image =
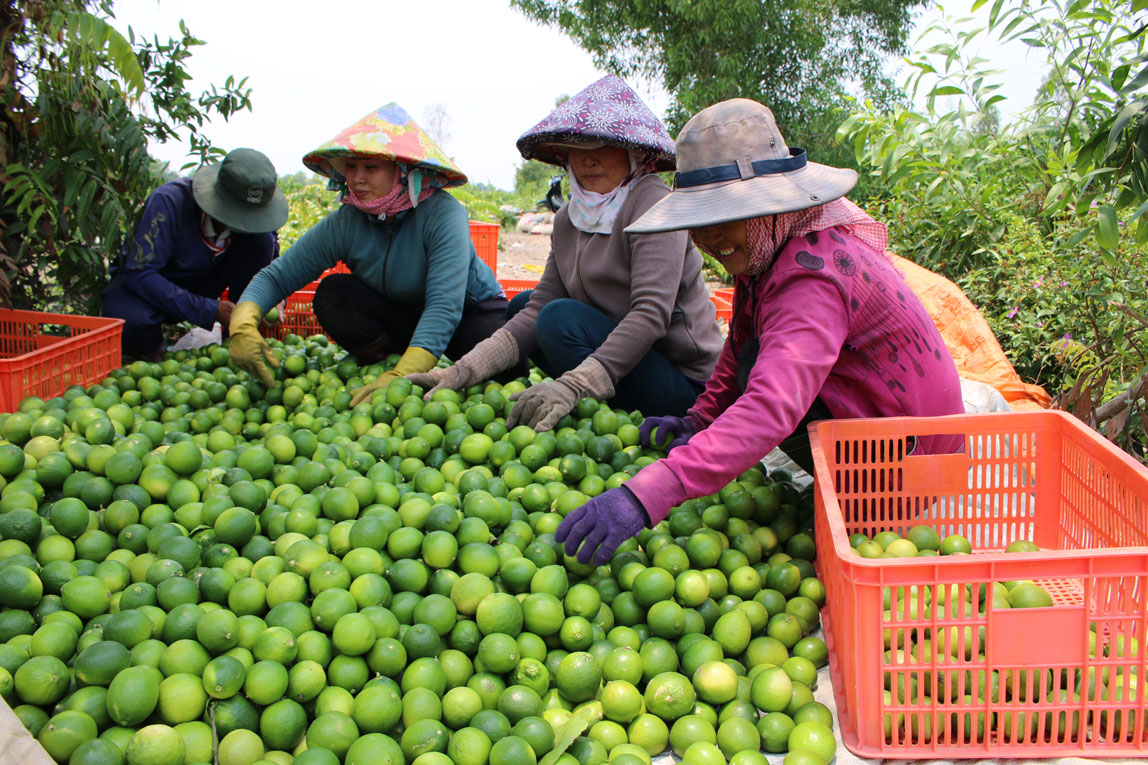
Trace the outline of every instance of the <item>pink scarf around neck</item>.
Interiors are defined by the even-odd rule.
[[[389,193],[370,202],[365,202],[358,198],[352,189],[348,188],[342,199],[342,203],[349,204],[366,213],[384,219],[406,210],[411,209],[424,201],[436,190],[436,186],[429,184],[424,178],[424,185],[416,201],[411,200],[407,185],[400,180],[396,180]]]

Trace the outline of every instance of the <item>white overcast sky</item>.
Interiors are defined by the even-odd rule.
[[[387,102],[398,102],[421,124],[436,104],[445,106],[450,136],[443,146],[473,182],[486,182],[503,189],[512,189],[515,167],[522,161],[514,145],[518,136],[548,114],[560,94],[572,95],[604,74],[593,66],[589,55],[560,33],[527,20],[501,0],[129,0],[115,0],[115,25],[123,32],[130,26],[138,37],[177,37],[180,18],[205,45],[196,47],[186,63],[195,93],[232,75],[247,76],[254,109],[208,125],[203,131],[224,150],[247,145],[268,154],[280,175],[303,171],[302,156],[360,117]],[[1010,76],[1007,92],[1014,110],[1030,103],[1035,80]],[[630,82],[656,114],[663,114],[669,102],[664,92],[648,83]],[[152,147],[152,154],[178,168],[186,162],[187,146],[171,142]],[[1026,72],[1022,52],[1013,51],[1000,60],[1014,72]],[[946,3],[948,13],[967,12],[970,0]]]

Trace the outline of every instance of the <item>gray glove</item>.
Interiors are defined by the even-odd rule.
[[[406,376],[410,382],[423,388],[427,391],[424,396],[424,400],[430,400],[433,394],[440,389],[461,390],[488,379],[499,372],[511,367],[518,362],[519,352],[517,342],[509,331],[500,328],[488,338],[479,343],[452,366],[443,368],[436,368],[424,373],[411,374]]]
[[[540,383],[512,395],[509,399],[516,402],[507,419],[507,427],[512,428],[521,423],[539,431],[549,430],[584,397],[607,399],[613,397],[615,391],[609,376],[605,369],[593,356],[589,356],[576,368],[567,372],[552,382]]]

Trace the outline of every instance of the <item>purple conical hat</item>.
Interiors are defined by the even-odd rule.
[[[675,153],[674,142],[661,122],[622,79],[614,75],[607,75],[560,105],[544,119],[521,136],[516,144],[523,157],[561,166],[565,163],[559,156],[563,145],[610,145],[651,154],[658,172],[675,170]]]

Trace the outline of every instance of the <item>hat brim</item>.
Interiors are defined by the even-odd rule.
[[[599,148],[603,146],[611,146],[653,155],[656,172],[672,172],[676,166],[674,157],[661,152],[650,146],[639,142],[622,140],[612,136],[593,135],[581,136],[565,133],[551,133],[531,134],[527,133],[518,139],[517,146],[521,156],[528,160],[532,159],[565,168],[565,149],[576,148]]]
[[[198,206],[210,216],[235,232],[257,234],[269,233],[278,230],[286,223],[288,216],[288,205],[284,192],[277,185],[271,202],[262,207],[239,205],[219,193],[215,182],[222,164],[217,163],[202,168],[194,174],[192,187],[194,198]]]
[[[756,177],[745,180],[734,180],[685,188],[677,188],[656,203],[640,218],[625,228],[626,233],[656,233],[705,227],[741,220],[809,209],[845,196],[857,184],[857,174],[854,170],[836,168],[809,162],[804,168],[787,173]]]
[[[343,169],[348,158],[375,158],[397,163],[407,164],[414,168],[420,169],[425,173],[433,173],[443,179],[443,188],[450,188],[468,184],[468,177],[456,168],[449,168],[424,161],[416,161],[382,153],[332,151],[323,153],[314,152],[305,156],[302,161],[308,169],[327,178],[332,178],[341,183],[345,182]]]

